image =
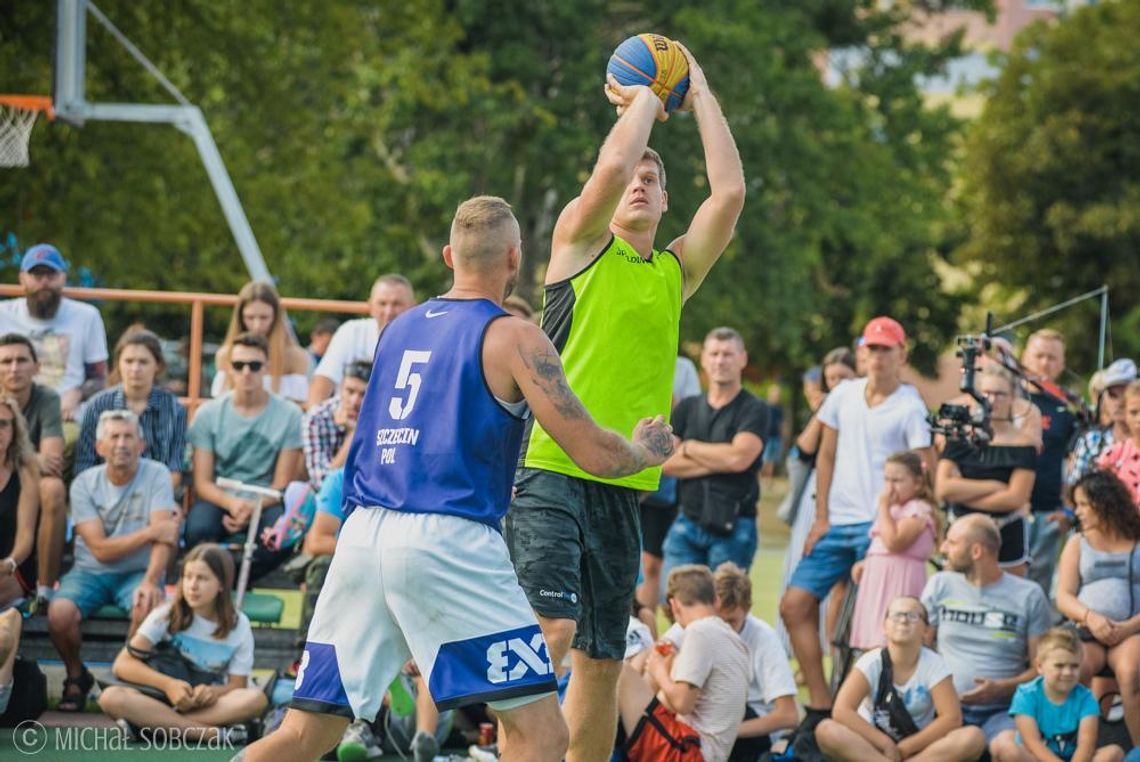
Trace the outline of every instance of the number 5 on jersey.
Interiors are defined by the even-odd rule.
[[[411,413],[417,400],[418,395],[422,380],[420,372],[413,370],[414,366],[426,365],[430,360],[431,352],[420,350],[406,350],[403,355],[395,384],[396,392],[407,390],[407,398],[402,398],[397,392],[390,400],[388,409],[391,417],[396,420],[406,419]]]

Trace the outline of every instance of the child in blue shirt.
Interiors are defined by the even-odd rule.
[[[1040,675],[1031,682],[1020,685],[1015,692],[1009,712],[1014,718],[1018,732],[1017,743],[1032,759],[1050,762],[1077,760],[1099,762],[1121,762],[1125,755],[1118,745],[1096,749],[1099,720],[1099,707],[1091,691],[1080,683],[1081,645],[1077,633],[1070,628],[1054,627],[1044,634],[1037,649],[1037,668]]]

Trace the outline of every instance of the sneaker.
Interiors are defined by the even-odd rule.
[[[370,726],[366,721],[356,720],[346,729],[338,746],[336,752],[338,762],[363,762],[367,760],[379,757],[384,753],[377,742]]]
[[[220,728],[219,733],[219,739],[223,748],[234,748],[243,746],[247,744],[249,740],[248,728],[244,724],[236,724]]]
[[[114,722],[120,732],[122,740],[125,744],[129,744],[138,740],[138,736],[133,725],[129,721],[124,718],[120,718]]]
[[[418,731],[412,740],[410,747],[415,762],[433,762],[439,751],[439,745],[434,735],[423,731]]]
[[[498,762],[499,758],[497,748],[497,744],[486,745],[488,746],[472,745],[468,747],[468,757],[474,762]]]

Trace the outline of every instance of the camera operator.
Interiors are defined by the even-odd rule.
[[[996,521],[1001,531],[1000,566],[1007,572],[1024,575],[1029,557],[1029,534],[1026,517],[1034,482],[1037,453],[1033,438],[1015,426],[1012,413],[1017,384],[1010,373],[990,363],[977,377],[978,392],[991,406],[992,437],[987,441],[956,437],[947,439],[936,473],[935,492],[939,500],[944,501],[952,520],[971,513],[985,513]]]

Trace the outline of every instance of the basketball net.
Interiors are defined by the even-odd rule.
[[[31,132],[39,114],[45,111],[51,119],[52,111],[50,98],[34,96],[0,96],[0,167],[27,167],[30,161],[28,149]]]

